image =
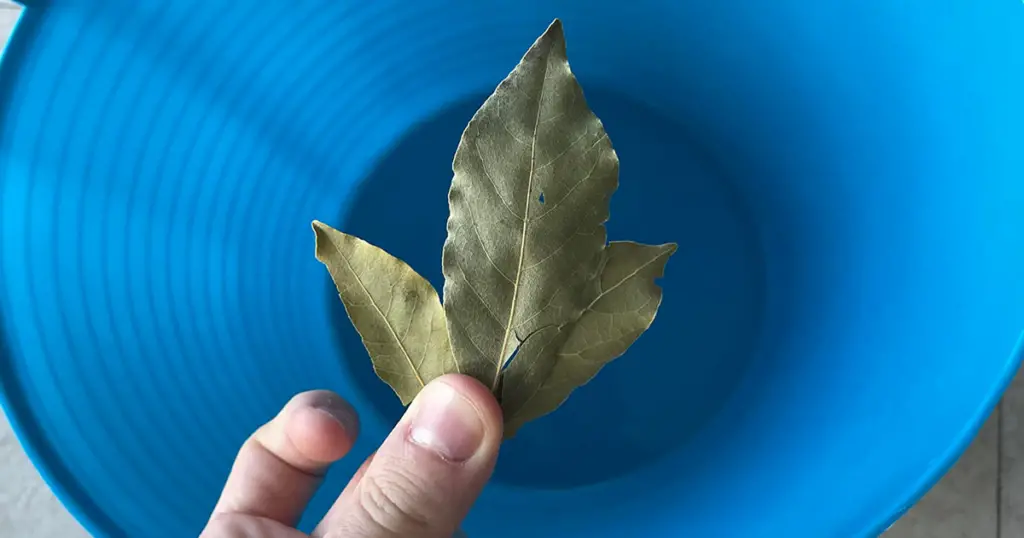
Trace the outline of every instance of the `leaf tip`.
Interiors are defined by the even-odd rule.
[[[664,257],[664,260],[661,265],[660,273],[659,278],[664,277],[669,261],[674,254],[678,251],[678,243],[672,242],[662,245],[663,253],[660,255]]]
[[[542,35],[537,39],[532,48],[547,51],[551,50],[552,45],[557,50],[564,47],[565,38],[563,25],[561,19],[555,18],[549,25]]]
[[[564,29],[563,28],[563,24],[560,18],[556,17],[550,24],[546,32],[544,33],[563,33]]]
[[[328,225],[318,220],[312,220],[311,227],[317,237],[322,233],[324,233],[329,229]]]
[[[318,220],[312,220],[311,227],[314,232],[314,248],[315,256],[320,262],[325,262],[325,253],[324,249],[327,248],[327,244],[330,240],[330,233],[334,230],[330,226]]]

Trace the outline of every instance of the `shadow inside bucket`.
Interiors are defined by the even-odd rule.
[[[620,186],[612,201],[609,239],[654,243],[676,242],[680,245],[661,282],[666,295],[652,328],[623,356],[612,363],[554,413],[525,426],[515,438],[504,444],[494,480],[506,483],[540,488],[565,488],[603,481],[642,467],[678,448],[722,405],[755,352],[760,329],[764,291],[764,265],[754,226],[733,186],[734,178],[721,177],[679,125],[618,94],[595,89],[587,91],[590,104],[603,120],[621,161]],[[408,133],[363,184],[343,222],[344,231],[362,237],[406,261],[440,291],[443,283],[439,258],[446,235],[447,193],[451,178],[451,161],[462,131],[483,97],[453,106]],[[377,376],[339,300],[330,302],[347,368],[378,411],[396,422],[404,410],[393,393]],[[332,283],[327,283],[329,295],[336,298]]]

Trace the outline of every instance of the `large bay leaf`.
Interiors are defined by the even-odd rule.
[[[594,279],[589,287],[590,303],[576,322],[570,325],[538,331],[527,340],[505,372],[502,387],[502,405],[505,415],[505,436],[511,438],[523,424],[553,411],[565,401],[573,390],[589,382],[602,367],[623,354],[652,323],[662,300],[662,290],[655,281],[663,275],[667,261],[677,248],[674,244],[652,246],[629,242],[611,242],[605,252],[605,263],[598,278]]]
[[[368,352],[377,375],[391,386],[404,404],[408,405],[424,385],[440,375],[459,371],[450,346],[443,307],[435,289],[421,276],[401,260],[359,238],[340,232],[320,222],[313,222],[316,239],[316,256],[327,268],[336,286],[347,313]]]
[[[610,198],[618,184],[618,160],[600,120],[590,111],[581,88],[569,66],[561,23],[556,20],[535,42],[515,68],[475,114],[463,134],[453,162],[454,175],[449,195],[448,236],[443,250],[444,304],[453,351],[464,371],[497,390],[503,368],[525,338],[541,328],[561,326],[575,319],[587,304],[584,288],[600,269],[606,238],[604,223],[608,219]]]

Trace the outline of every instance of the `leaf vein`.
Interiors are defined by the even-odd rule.
[[[495,193],[495,194],[509,214],[518,222],[522,222],[524,218],[515,212],[509,203],[505,199],[501,193],[497,183],[491,175],[484,161],[482,154],[476,145],[474,148],[480,163],[481,169],[485,178],[487,179]]]
[[[533,183],[535,178],[537,141],[543,107],[544,90],[547,84],[550,59],[546,58],[543,65],[542,74],[531,142],[531,153],[528,178],[525,193],[523,219],[518,267],[513,288],[513,294],[504,336],[495,361],[495,369],[491,387],[493,391],[497,389],[505,359],[505,352],[512,329],[519,300],[520,282],[527,249],[527,234],[530,222],[529,212]]]
[[[373,297],[352,266],[351,262],[345,254],[335,249],[340,255],[341,259],[345,262],[347,268],[366,296],[370,298],[374,308],[384,321],[386,326],[407,360],[414,373],[417,380],[421,385],[425,385],[417,370],[414,363],[403,342],[399,339],[394,328],[388,319],[373,299]]]
[[[456,319],[450,319],[449,322],[460,329],[464,333],[466,337],[466,341],[468,341],[480,357],[485,357],[486,355],[481,349],[479,345],[473,338],[473,333],[467,330],[464,324]]]
[[[581,185],[590,179],[600,163],[600,155],[595,160],[591,168],[586,175],[575,183],[573,185],[566,194],[552,204],[548,206],[544,212],[534,218],[534,221],[539,221],[543,219],[554,211],[559,207],[576,192]],[[587,151],[591,151],[599,143],[607,137],[607,133],[596,141]]]
[[[421,369],[426,358],[433,335],[433,321],[436,314],[436,310],[435,312],[431,312],[427,327],[428,327],[428,332],[423,340],[423,344],[421,352],[419,356],[420,358],[419,362]]]
[[[506,121],[502,118],[501,113],[501,107],[495,107],[495,113],[497,121],[503,128],[508,135],[514,140],[522,145],[526,146],[530,146],[530,143],[519,138],[509,127]]]
[[[567,236],[563,242],[561,243],[547,255],[542,259],[530,264],[530,265],[523,269],[524,272],[529,271],[549,260],[556,255],[577,237],[582,235],[581,230],[587,223],[583,219],[579,219],[580,223],[577,228],[571,235]]]
[[[658,261],[660,259],[669,255],[669,251],[664,251],[643,264],[610,287],[596,296],[592,301],[584,310],[590,310],[599,300],[619,287],[625,282],[638,274],[647,267]]]
[[[480,234],[479,223],[472,208],[467,203],[467,210],[470,216],[471,223],[471,227],[485,257],[489,263],[500,276],[510,284],[515,285],[511,278],[507,276],[492,258],[487,248],[487,245]],[[462,268],[460,264],[460,269]]]
[[[565,116],[568,112],[564,111],[545,119],[541,121],[541,124],[546,124],[560,119]],[[571,110],[576,103],[579,96],[579,92],[573,92],[573,99],[565,107],[566,110]]]
[[[525,408],[537,395],[545,384],[546,383],[534,383],[533,389],[527,397],[523,399],[519,409]],[[537,354],[537,357],[543,357],[548,348],[558,339],[553,336],[541,349]],[[531,370],[538,366],[537,361],[529,366],[529,370]]]
[[[562,152],[544,164],[538,167],[538,171],[543,170],[554,164],[570,151],[581,141],[591,134],[588,129],[586,130],[563,150]]]
[[[521,325],[526,326],[531,322],[538,316],[542,314],[554,301],[562,291],[562,288],[561,288],[550,294],[547,300],[547,302],[532,315],[521,323]]]
[[[459,270],[463,280],[467,287],[472,293],[484,308],[488,315],[499,327],[503,327],[503,326],[497,314],[492,311],[491,308],[477,291],[469,279],[467,273],[460,260],[456,257],[456,265]]]
[[[420,301],[413,301],[412,309],[409,315],[409,322],[402,336],[403,341],[407,339],[410,332],[415,321],[415,316],[418,310]]]

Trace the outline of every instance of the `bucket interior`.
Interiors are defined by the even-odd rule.
[[[705,1],[289,2],[52,0],[28,7],[3,61],[0,137],[0,285],[6,353],[0,364],[7,409],[39,466],[77,516],[113,536],[195,536],[206,520],[241,441],[297,391],[327,387],[349,398],[362,413],[363,433],[354,453],[332,472],[302,524],[308,530],[403,411],[396,397],[376,376],[323,267],[313,257],[312,219],[319,219],[389,250],[441,288],[440,252],[444,240],[452,156],[470,116],[555,16],[565,23],[570,62],[622,161],[608,228],[610,239],[680,244],[663,280],[664,302],[650,331],[554,414],[532,423],[505,445],[493,480],[464,526],[471,536],[861,536],[879,532],[954,460],[989,410],[1019,361],[1015,348],[1024,320],[1024,8],[1011,2],[864,2],[784,0],[762,5]]]

